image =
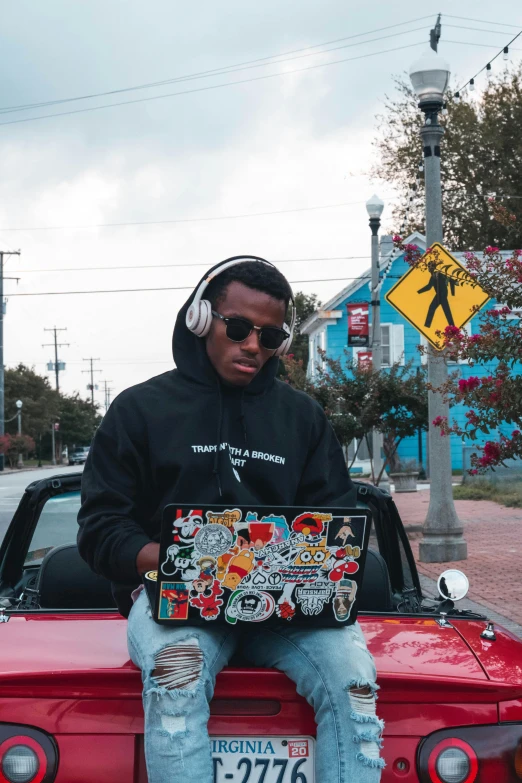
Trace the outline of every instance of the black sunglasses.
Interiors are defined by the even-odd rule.
[[[225,317],[213,310],[212,315],[225,323],[226,327],[226,334],[229,339],[235,342],[242,342],[247,339],[254,329],[258,331],[261,345],[268,350],[277,350],[289,336],[288,332],[281,328],[270,326],[265,326],[261,327],[255,326],[249,320],[237,317]]]

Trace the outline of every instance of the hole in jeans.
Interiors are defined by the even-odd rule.
[[[193,690],[197,684],[201,676],[203,665],[203,654],[196,638],[192,638],[164,648],[155,655],[155,666],[152,676],[158,685],[170,690]]]

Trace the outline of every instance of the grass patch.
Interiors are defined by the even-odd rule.
[[[454,499],[472,500],[491,500],[507,507],[511,507],[518,508],[522,507],[522,482],[508,482],[501,484],[494,484],[486,480],[475,480],[468,483],[453,487],[453,495]]]

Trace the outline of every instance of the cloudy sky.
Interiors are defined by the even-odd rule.
[[[383,228],[393,229],[389,216],[394,193],[389,184],[370,180],[376,121],[385,93],[393,93],[392,76],[404,72],[425,47],[437,12],[444,13],[440,52],[449,60],[456,81],[466,81],[522,28],[522,11],[513,0],[442,0],[434,6],[412,0],[361,2],[350,0],[267,0],[262,3],[228,0],[183,3],[179,0],[92,0],[85,2],[19,0],[2,4],[0,43],[2,58],[0,133],[0,249],[23,252],[6,260],[5,276],[20,276],[20,282],[6,280],[7,314],[4,323],[6,366],[24,362],[43,374],[52,355],[47,327],[66,327],[60,357],[68,365],[60,380],[63,390],[87,395],[86,357],[96,357],[98,400],[103,403],[102,382],[108,381],[113,394],[172,367],[171,333],[176,314],[189,290],[26,296],[14,294],[194,286],[206,267],[232,254],[257,254],[277,262],[297,290],[316,292],[324,302],[367,266],[370,237],[364,203],[376,190],[387,203]],[[113,94],[62,103],[51,102],[119,90]],[[50,103],[27,111],[4,111],[13,107]],[[522,42],[511,57],[516,63],[522,55]],[[90,111],[82,110],[122,102],[127,104]],[[120,91],[161,81],[158,86]]]

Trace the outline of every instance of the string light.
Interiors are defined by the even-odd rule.
[[[443,106],[441,113],[443,116],[447,116],[448,115],[448,111],[446,101],[445,103],[444,101]]]
[[[421,160],[418,165],[418,168],[419,172],[423,172],[424,170],[424,165],[423,160]]]
[[[468,87],[470,91],[475,91],[475,78],[485,71],[488,78],[490,78],[492,74],[492,63],[501,55],[503,55],[503,59],[507,60],[509,56],[509,46],[522,35],[522,30],[510,40],[507,45],[500,49],[494,57],[489,60],[483,68],[482,68],[471,78],[467,82],[460,86],[454,97],[460,96],[461,91]]]
[[[459,92],[456,92],[453,97],[454,103],[459,104],[461,100],[461,97]]]

